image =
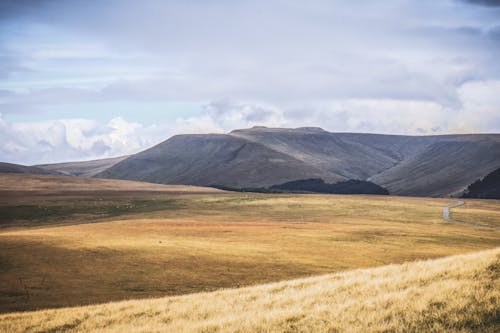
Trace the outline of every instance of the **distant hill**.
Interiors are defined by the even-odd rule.
[[[72,162],[49,164],[36,165],[36,167],[51,171],[55,171],[66,175],[70,175],[84,177],[92,177],[101,172],[109,168],[119,162],[127,158],[128,156],[119,157],[103,159],[87,161],[76,162]]]
[[[279,152],[259,143],[253,142],[233,135],[217,134],[205,135],[177,135],[158,145],[130,157],[120,162],[96,176],[103,178],[111,178],[144,181],[167,184],[186,184],[206,186],[216,184],[234,187],[265,187],[296,179],[313,178],[322,178],[331,182],[344,181],[344,177],[309,164],[288,154]]]
[[[45,169],[33,166],[27,166],[18,164],[14,164],[10,163],[0,162],[0,173],[9,173],[32,174],[51,174],[55,175],[61,173],[55,172],[57,171],[45,170]]]
[[[207,186],[214,184],[224,187],[245,188],[262,188],[297,180],[320,178],[329,184],[354,179],[372,182],[385,188],[392,194],[422,196],[449,196],[462,192],[469,184],[495,170],[500,164],[500,134],[412,136],[350,133],[333,133],[311,127],[291,129],[255,127],[248,129],[236,130],[228,134],[184,135],[175,136],[147,150],[131,156],[99,173],[96,177],[138,180],[167,184],[187,184]]]
[[[490,173],[485,177],[483,179],[479,179],[467,187],[467,189],[462,197],[467,198],[472,198],[495,199],[500,199],[500,167],[494,171]]]
[[[306,179],[302,180],[297,180],[278,185],[274,185],[269,188],[272,190],[278,190],[290,192],[304,192],[319,193],[342,194],[367,194],[388,195],[389,193],[386,189],[376,184],[367,181],[357,180],[349,180],[331,184],[325,182],[321,179]]]
[[[235,130],[228,134],[176,135],[157,145],[134,155],[93,161],[48,164],[31,167],[4,164],[3,168],[9,172],[37,173],[52,172],[78,176],[143,181],[164,184],[179,184],[205,186],[216,185],[220,188],[251,189],[265,189],[278,184],[307,179],[321,179],[331,184],[354,179],[377,184],[395,195],[444,197],[460,195],[470,184],[496,170],[500,164],[500,134],[489,134],[413,136],[352,133],[331,133],[320,128],[306,127],[293,129],[254,127],[249,129]]]

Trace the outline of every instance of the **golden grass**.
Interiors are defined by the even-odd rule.
[[[433,260],[408,263],[320,276],[245,288],[156,299],[137,300],[82,307],[0,315],[0,331],[5,332],[268,332],[497,332],[500,328],[500,249],[497,249]]]
[[[42,175],[22,174],[0,173],[0,191],[39,191],[45,194],[72,191],[147,191],[170,192],[222,193],[223,191],[217,189],[205,187],[182,185],[164,185],[134,181],[105,179],[87,178],[68,176]]]
[[[465,201],[465,205],[454,208],[453,207],[451,216],[455,219],[474,223],[482,225],[491,227],[500,228],[500,204],[498,200],[487,200],[469,199]]]
[[[89,216],[84,214],[66,215],[85,206],[91,212],[96,196],[79,197],[73,201],[69,197],[49,196],[38,198],[23,197],[22,211],[32,199],[41,211],[63,204],[66,213],[43,216],[44,223],[76,223],[80,224],[9,230],[0,233],[0,312],[83,305],[127,299],[175,295],[258,284],[333,272],[443,256],[491,248],[499,245],[500,233],[446,222],[441,217],[443,206],[452,200],[369,196],[301,195],[278,195],[227,193],[214,195],[144,194],[139,198],[154,206],[154,210],[134,211],[120,210],[116,217],[106,218],[107,222],[81,224]],[[106,196],[101,202],[111,205],[133,205],[133,199]],[[12,210],[18,206],[6,206]]]

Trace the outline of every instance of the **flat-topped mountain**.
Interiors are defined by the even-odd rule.
[[[145,181],[168,184],[222,185],[236,187],[255,187],[268,186],[296,179],[313,178],[321,178],[333,182],[344,180],[343,176],[319,168],[289,154],[279,152],[259,143],[232,135],[222,134],[208,134],[204,135],[177,135],[151,148],[130,157],[99,174],[98,177]]]
[[[366,180],[388,189],[392,195],[440,196],[459,195],[472,183],[500,167],[500,134],[475,134],[453,135],[415,136],[351,133],[332,133],[316,127],[305,127],[293,129],[260,127],[236,130],[227,134],[177,135],[147,150],[112,163],[96,174],[97,177],[145,181],[166,184],[214,185],[241,188],[267,187],[292,181],[308,179],[321,179],[328,183],[334,183],[351,179]],[[64,172],[60,167],[43,166],[55,171]],[[71,167],[76,168],[78,163],[73,163]]]

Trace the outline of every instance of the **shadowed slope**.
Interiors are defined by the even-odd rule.
[[[499,249],[433,260],[386,266],[252,287],[177,297],[123,302],[84,307],[0,315],[0,330],[7,332],[63,331],[72,332],[232,332],[442,332],[497,332],[499,328],[500,286],[499,275]]]
[[[232,135],[258,142],[275,150],[292,156],[316,167],[343,175],[347,178],[360,179],[365,179],[371,175],[378,173],[397,164],[406,154],[400,146],[404,146],[405,141],[399,142],[400,138],[405,137],[364,134],[332,133],[316,128],[280,129],[258,127],[250,129],[236,130],[230,133]],[[419,149],[415,144],[411,150]]]
[[[475,198],[496,199],[500,199],[500,168],[499,168],[492,172],[482,179],[480,179],[469,185],[463,197],[466,198]]]
[[[485,137],[478,140],[471,139],[467,141],[461,138],[454,140],[445,140],[433,144],[422,152],[404,161],[398,165],[380,174],[374,176],[368,179],[386,188],[393,194],[424,196],[444,196],[461,192],[470,183],[494,170],[500,164],[500,142],[494,138]]]

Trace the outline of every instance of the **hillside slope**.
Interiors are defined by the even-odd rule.
[[[258,127],[248,129],[236,130],[230,134],[255,142],[262,144],[275,150],[294,157],[316,167],[354,179],[365,179],[372,175],[376,174],[394,166],[407,157],[424,148],[429,140],[429,137],[411,137],[369,134],[335,133],[331,133],[318,128],[308,128],[286,129]]]
[[[461,192],[467,185],[489,173],[500,165],[500,142],[493,137],[477,138],[460,138],[444,140],[432,144],[421,152],[403,161],[394,167],[369,178],[369,180],[386,188],[393,194],[400,195],[433,196],[444,196]]]
[[[129,156],[120,156],[120,157],[78,162],[72,162],[49,164],[36,165],[35,167],[41,168],[46,170],[53,171],[67,175],[70,175],[84,177],[92,177],[101,172],[122,161]]]
[[[360,270],[245,288],[157,299],[137,300],[82,307],[0,315],[0,331],[9,332],[96,332],[312,332],[497,332],[500,327],[500,249],[493,250],[432,260]]]
[[[31,174],[60,174],[60,173],[56,171],[48,170],[34,166],[28,166],[17,164],[10,163],[0,162],[0,173],[8,173]]]
[[[296,179],[313,178],[320,178],[333,182],[344,180],[342,176],[315,167],[292,156],[278,152],[258,143],[252,142],[235,136],[220,134],[208,134],[206,135],[177,135],[160,144],[140,153],[134,155],[100,173],[96,177],[136,180],[167,184],[187,184],[207,186],[214,185],[221,185],[237,187],[249,187],[268,186]]]
[[[96,177],[138,180],[168,184],[214,185],[241,188],[266,187],[300,179],[320,178],[330,183],[351,179],[367,180],[388,189],[391,194],[422,196],[448,196],[459,192],[475,180],[486,175],[500,165],[500,134],[424,136],[413,136],[343,133],[331,133],[318,128],[281,129],[277,128],[255,127],[248,129],[236,130],[227,135],[179,135],[145,151],[127,158],[97,175]]]

